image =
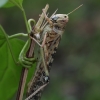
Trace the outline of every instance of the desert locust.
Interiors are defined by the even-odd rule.
[[[55,54],[57,49],[62,36],[65,30],[65,27],[69,19],[68,16],[70,14],[77,9],[83,5],[81,5],[75,9],[71,12],[67,14],[55,14],[53,15],[49,18],[46,14],[44,10],[43,11],[44,16],[48,24],[47,25],[46,24],[44,28],[40,33],[38,37],[35,35],[34,34],[35,38],[31,36],[29,37],[32,39],[40,46],[40,53],[41,55],[39,59],[39,62],[38,62],[36,71],[33,77],[29,83],[28,88],[27,94],[27,98],[24,100],[40,100],[41,94],[42,91],[44,87],[48,84],[50,79],[49,75],[53,60],[54,60],[53,57],[54,59],[54,54]]]

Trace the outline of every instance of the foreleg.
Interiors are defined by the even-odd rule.
[[[41,44],[34,38],[30,36],[30,38],[34,40],[40,47],[40,50],[43,63],[45,72],[47,77],[48,75],[49,77],[49,74],[46,62],[45,60],[47,60],[45,58],[44,47],[46,40],[46,38],[47,34],[45,32],[44,38],[42,44]]]

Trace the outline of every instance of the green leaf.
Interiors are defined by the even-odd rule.
[[[1,7],[6,4],[8,0],[0,0],[0,7]]]
[[[16,5],[14,4],[9,1],[2,7],[5,8],[12,7]]]
[[[6,8],[7,7],[11,7],[16,6],[20,8],[22,11],[23,7],[22,6],[23,0],[10,0],[6,3],[7,4],[3,6]]]
[[[2,30],[1,28],[0,31],[0,100],[11,100],[11,99],[16,92],[17,91],[20,77],[20,73],[21,73],[22,66],[19,66],[15,64],[13,59],[12,58],[10,51],[8,47],[6,39]],[[11,39],[9,40],[11,44],[13,52],[14,52],[14,55],[17,61],[20,52],[22,49],[25,43],[24,41],[17,39],[13,38],[15,39]],[[28,80],[29,80],[33,73],[35,67],[32,67],[30,71],[29,70],[29,75]]]

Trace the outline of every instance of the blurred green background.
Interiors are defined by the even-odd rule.
[[[69,15],[69,22],[67,23],[66,30],[63,35],[62,39],[60,43],[59,48],[56,55],[55,54],[55,59],[52,67],[50,75],[51,75],[51,79],[50,83],[46,88],[42,96],[42,100],[100,100],[100,0],[78,0],[72,1],[74,0],[24,0],[23,4],[26,11],[27,16],[28,20],[29,18],[33,18],[37,21],[42,11],[42,7],[43,9],[47,3],[50,5],[49,11],[50,15],[58,8],[58,12],[57,13],[67,14],[68,13],[80,5],[83,4],[83,6],[79,9],[73,13]],[[26,32],[26,29],[21,11],[16,7],[13,7],[8,9],[4,8],[0,9],[0,22],[3,26],[6,31],[9,35],[14,34],[20,32]]]

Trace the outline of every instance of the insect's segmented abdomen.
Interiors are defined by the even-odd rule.
[[[39,66],[39,69],[38,67],[39,70],[37,70],[34,76],[33,81],[31,79],[31,83],[30,86],[32,87],[29,87],[27,95],[27,97],[33,93],[40,87],[44,84],[45,84],[45,78],[44,80],[45,76],[45,73],[43,68],[43,64],[42,62]],[[41,91],[43,90],[40,91],[34,96],[29,99],[30,100],[40,100],[41,95]]]
[[[50,73],[50,68],[51,68],[54,56],[54,54],[55,54],[58,47],[59,42],[61,38],[62,37],[57,35],[59,34],[53,32],[51,33],[47,33],[47,35],[46,42],[44,47],[45,59],[48,70]],[[46,80],[45,82],[45,77],[46,77],[44,69],[43,62],[41,62],[38,67],[36,71],[33,79],[32,79],[28,89],[27,97],[33,93],[42,86],[48,82]],[[41,89],[38,93],[28,100],[40,100],[42,90]]]

